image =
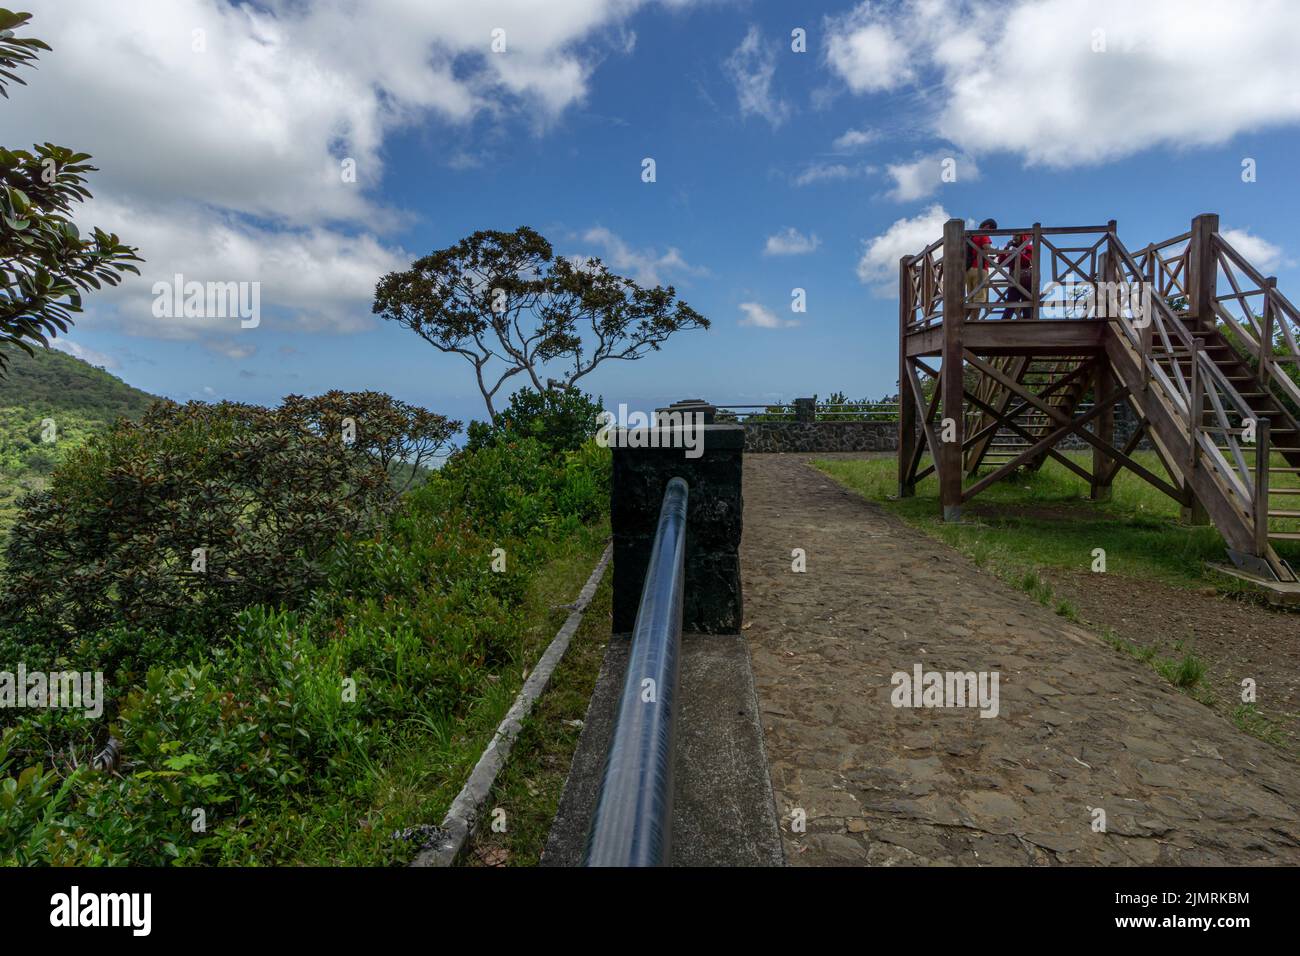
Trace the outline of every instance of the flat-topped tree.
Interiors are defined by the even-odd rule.
[[[521,227],[513,232],[481,230],[453,245],[416,260],[408,271],[389,273],[378,282],[373,312],[412,330],[441,351],[462,355],[471,363],[490,417],[497,418],[493,398],[508,380],[523,373],[538,392],[571,387],[605,360],[636,360],[659,348],[676,331],[709,327],[709,321],[678,299],[672,286],[647,289],[610,271],[598,257],[577,261],[555,256],[551,244],[531,227]]]

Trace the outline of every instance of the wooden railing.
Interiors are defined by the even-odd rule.
[[[1217,217],[1202,217],[1191,231],[1144,247],[1133,255],[1120,241],[1114,220],[1103,226],[1045,227],[955,231],[961,242],[947,244],[949,257],[960,247],[962,280],[947,276],[949,296],[963,291],[961,306],[945,303],[945,242],[942,238],[900,263],[900,331],[903,339],[960,317],[964,323],[1015,320],[1106,319],[1131,346],[1141,366],[1141,391],[1151,391],[1169,410],[1168,420],[1187,429],[1178,444],[1186,449],[1186,461],[1171,463],[1186,476],[1203,469],[1219,487],[1221,517],[1232,517],[1239,545],[1247,528],[1259,555],[1267,552],[1270,422],[1244,398],[1220,364],[1227,357],[1207,353],[1200,337],[1214,332],[1211,314],[1254,359],[1266,393],[1284,396],[1294,408],[1300,408],[1300,387],[1281,367],[1300,367],[1300,311],[1276,289],[1276,281],[1257,272],[1217,231]],[[1015,379],[1012,366],[1025,358],[988,357],[989,371]],[[973,411],[964,431],[979,436],[983,419]],[[986,374],[981,385],[994,392],[1001,375]],[[955,486],[947,496],[960,501],[974,492]],[[1125,290],[1124,303],[1116,309],[1116,289]],[[1182,497],[1188,505],[1193,492],[1185,485]],[[1215,271],[1206,276],[1197,256]],[[972,261],[978,272],[966,276]],[[989,408],[993,400],[979,393]]]
[[[1264,276],[1219,234],[1215,233],[1212,239],[1216,277],[1213,305],[1215,316],[1231,330],[1233,338],[1245,348],[1258,364],[1258,373],[1265,387],[1276,391],[1289,398],[1294,407],[1300,408],[1300,387],[1286,372],[1286,366],[1300,368],[1300,310],[1278,290],[1276,278]]]

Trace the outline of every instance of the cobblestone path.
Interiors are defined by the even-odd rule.
[[[745,612],[766,748],[788,862],[793,865],[1006,864],[1300,864],[1300,766],[1167,683],[1147,665],[1133,660],[813,469],[805,455],[749,455],[744,462],[745,527],[742,548]],[[981,719],[977,709],[893,707],[891,675],[919,664],[926,670],[999,672],[999,716]],[[806,550],[806,573],[790,569],[795,547]],[[806,814],[806,832],[795,832],[793,810]],[[1105,813],[1105,832],[1095,830],[1098,808]]]

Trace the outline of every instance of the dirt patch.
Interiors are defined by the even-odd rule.
[[[1058,596],[1073,604],[1082,623],[1097,630],[1109,626],[1119,637],[1141,648],[1154,648],[1161,657],[1175,658],[1190,650],[1209,666],[1204,683],[1217,709],[1229,716],[1241,703],[1242,680],[1249,677],[1256,682],[1259,712],[1276,722],[1287,750],[1300,757],[1300,613],[1279,609],[1217,593],[1213,587],[1193,590],[1118,575],[1048,569],[1041,572]]]

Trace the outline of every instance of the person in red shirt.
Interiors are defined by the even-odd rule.
[[[978,234],[970,237],[970,244],[967,249],[966,276],[965,283],[968,300],[982,303],[987,302],[988,294],[987,286],[979,288],[986,278],[987,272],[986,264],[988,260],[991,237]],[[997,229],[997,224],[994,219],[989,218],[980,223],[979,229]]]
[[[1003,258],[1004,262],[1010,261],[1018,246],[1019,252],[1009,270],[1011,279],[1004,301],[1009,304],[1027,302],[1031,301],[1034,288],[1032,234],[1024,233],[1016,236],[1008,242]],[[1031,309],[1007,307],[1003,312],[1002,319],[1007,320],[1030,317]]]

